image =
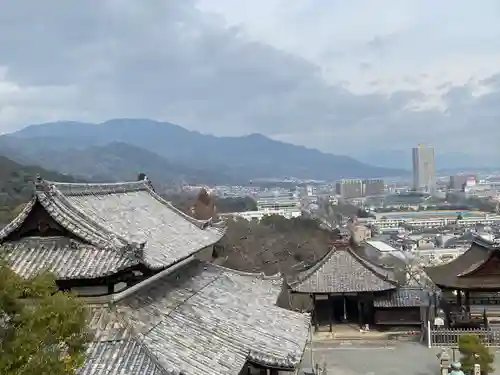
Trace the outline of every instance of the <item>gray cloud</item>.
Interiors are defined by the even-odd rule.
[[[54,0],[49,2],[0,0],[0,65],[7,68],[5,74],[0,74],[0,124],[4,132],[29,123],[60,119],[99,121],[115,117],[146,117],[171,121],[202,132],[229,135],[258,132],[296,143],[300,143],[334,152],[348,152],[356,148],[406,148],[418,142],[429,142],[443,148],[464,147],[471,138],[463,132],[473,123],[479,143],[493,145],[491,131],[497,139],[500,133],[493,125],[500,116],[498,77],[485,82],[495,91],[478,98],[474,97],[469,87],[452,87],[445,98],[448,108],[445,114],[437,110],[415,111],[408,109],[409,104],[423,99],[423,93],[411,91],[396,92],[389,96],[380,94],[356,95],[341,86],[332,86],[324,81],[319,66],[261,43],[248,41],[239,27],[226,28],[220,18],[197,10],[195,1],[151,0],[139,3],[135,1],[102,0],[93,2]],[[474,146],[477,154],[491,152],[486,147]],[[382,40],[375,38],[372,42],[374,48],[382,49]]]

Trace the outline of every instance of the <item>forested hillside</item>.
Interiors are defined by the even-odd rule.
[[[19,206],[27,202],[32,196],[34,189],[34,183],[37,173],[41,175],[44,179],[67,182],[73,182],[77,181],[74,177],[43,169],[37,166],[24,166],[15,162],[4,156],[0,156],[0,224],[4,224],[10,221],[20,210]]]
[[[321,228],[316,220],[302,218],[286,219],[280,216],[274,215],[265,218],[260,222],[250,222],[244,219],[229,220],[226,235],[220,242],[224,247],[224,254],[227,258],[223,265],[235,269],[250,272],[263,272],[268,275],[282,273],[289,277],[293,277],[296,272],[315,263],[320,259],[331,249],[332,233]]]

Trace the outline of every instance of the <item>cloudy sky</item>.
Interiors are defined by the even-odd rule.
[[[177,123],[187,128],[217,135],[235,135],[262,133],[274,138],[331,152],[352,154],[358,149],[377,150],[407,149],[418,143],[431,143],[441,151],[458,151],[500,159],[500,2],[496,0],[377,0],[146,0],[49,0],[0,0],[0,131],[8,132],[29,124],[57,120],[76,120],[97,122],[119,117],[144,117]]]

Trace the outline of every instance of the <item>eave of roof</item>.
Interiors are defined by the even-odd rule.
[[[474,271],[478,269],[494,255],[500,248],[493,243],[484,240],[476,235],[469,249],[450,262],[440,265],[424,268],[425,272],[434,283],[442,288],[467,289],[500,289],[500,278],[493,276],[473,276]]]
[[[0,250],[13,271],[23,278],[31,278],[44,271],[52,272],[58,280],[85,279],[97,278],[115,274],[120,271],[137,265],[139,262],[112,249],[105,249],[65,237],[27,237],[14,241],[4,243]]]

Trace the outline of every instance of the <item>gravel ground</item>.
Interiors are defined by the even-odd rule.
[[[380,342],[376,343],[358,342],[344,342],[340,343],[327,342],[323,343],[316,343],[306,349],[303,362],[303,368],[311,367],[311,347],[313,361],[321,366],[326,362],[327,375],[398,375],[402,374],[409,375],[432,375],[439,374],[439,364],[436,354],[440,352],[439,348],[429,349],[421,344],[413,342]],[[498,370],[493,374],[500,375],[500,348],[495,350],[496,358],[495,368]]]

